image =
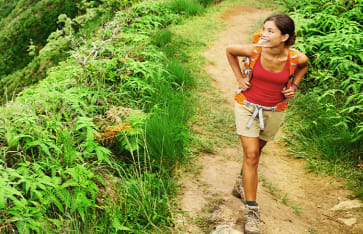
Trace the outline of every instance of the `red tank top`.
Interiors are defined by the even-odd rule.
[[[284,100],[284,98],[281,92],[285,86],[289,79],[289,58],[287,59],[286,64],[284,68],[281,72],[271,72],[263,68],[260,61],[260,55],[257,61],[252,72],[252,79],[250,83],[250,88],[243,93],[247,100],[253,103],[265,106],[271,107]]]

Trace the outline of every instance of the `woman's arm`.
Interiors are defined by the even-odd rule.
[[[300,52],[298,52],[298,62],[296,70],[294,76],[293,85],[294,83],[297,87],[298,86],[303,78],[303,77],[307,71],[308,67],[308,60],[307,56]],[[289,89],[283,90],[282,93],[285,97],[285,98],[289,99],[294,98],[295,92],[297,91],[292,85]]]
[[[248,44],[250,45],[231,45],[226,48],[226,53],[228,61],[231,67],[236,79],[238,83],[238,88],[243,90],[244,91],[248,89],[250,85],[250,83],[244,78],[242,76],[241,70],[238,59],[238,56],[245,56],[250,57],[252,53],[252,50],[254,46],[253,44]]]
[[[293,83],[297,86],[299,85],[303,77],[307,71],[308,67],[308,59],[306,55],[300,52],[298,52],[298,62],[294,77],[294,79]]]

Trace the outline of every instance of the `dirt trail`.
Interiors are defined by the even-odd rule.
[[[349,193],[336,178],[324,177],[318,177],[314,174],[306,172],[303,161],[289,157],[286,148],[278,139],[268,143],[263,151],[259,168],[259,172],[263,181],[259,182],[257,200],[261,208],[261,233],[363,233],[362,203],[358,201],[350,199]],[[219,233],[239,233],[243,232],[244,219],[241,201],[231,195],[231,190],[241,167],[242,149],[239,144],[232,148],[218,149],[216,154],[201,154],[196,164],[199,169],[200,174],[186,173],[183,177],[184,190],[179,199],[180,207],[186,213],[180,220],[182,233],[202,233],[209,232],[219,225],[229,225],[234,228],[234,232],[223,231]],[[236,83],[225,56],[226,45],[247,43],[251,41],[251,31],[258,20],[266,18],[272,12],[251,7],[236,6],[228,9],[222,13],[219,19],[223,21],[228,25],[227,29],[219,34],[219,40],[215,41],[204,54],[212,63],[204,69],[215,78],[214,85],[226,99],[226,107],[233,109],[233,95],[236,88]],[[275,199],[273,194],[279,194],[281,199]],[[281,200],[283,196],[288,205],[283,204]],[[341,204],[341,208],[336,206]]]

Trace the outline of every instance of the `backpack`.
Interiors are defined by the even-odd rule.
[[[253,42],[255,45],[253,49],[252,55],[249,57],[243,57],[241,63],[241,67],[242,77],[248,79],[246,80],[251,81],[252,77],[252,71],[262,50],[262,44],[259,42],[261,34],[262,29],[259,29],[253,36]],[[286,88],[289,88],[293,81],[295,71],[297,66],[298,58],[298,54],[297,50],[296,50],[291,47],[288,48],[289,60],[289,80],[286,85]],[[276,105],[275,111],[282,111],[288,109],[288,100],[284,98],[284,100],[277,104]],[[243,94],[243,92],[238,92],[240,93],[236,93],[234,98],[239,104],[244,105],[246,98]]]

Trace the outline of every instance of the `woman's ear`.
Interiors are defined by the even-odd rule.
[[[289,34],[283,34],[282,37],[282,41],[285,42],[289,39]]]

